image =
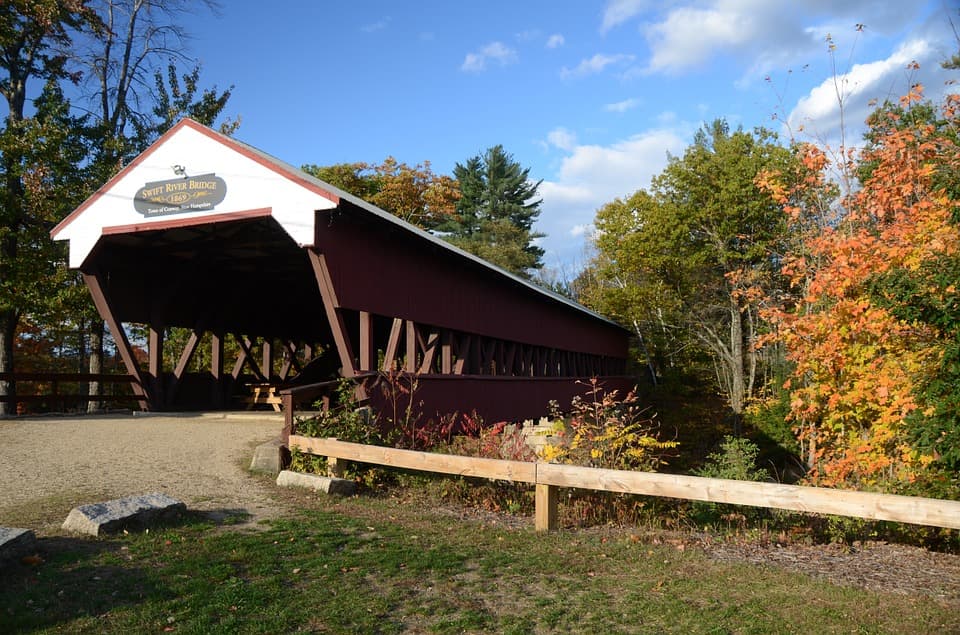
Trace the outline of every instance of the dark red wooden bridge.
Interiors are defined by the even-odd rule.
[[[246,382],[274,386],[306,378],[319,366],[348,377],[381,369],[398,369],[417,376],[425,414],[477,410],[486,417],[515,419],[543,415],[550,398],[565,405],[582,388],[575,382],[597,375],[612,388],[627,389],[628,332],[577,304],[497,268],[369,204],[250,147],[186,119],[172,129],[52,231],[54,239],[70,240],[70,264],[80,271],[149,410],[230,408]],[[192,335],[170,371],[163,372],[164,330],[173,326],[191,328]],[[144,369],[135,361],[125,324],[146,324],[149,361]],[[204,336],[212,343],[208,373],[186,372]],[[238,352],[230,367],[223,354],[226,337],[236,340]]]

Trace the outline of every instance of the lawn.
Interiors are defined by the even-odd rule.
[[[565,531],[547,535],[534,533],[528,522],[518,526],[493,516],[471,517],[423,504],[421,500],[392,496],[334,499],[321,495],[278,493],[302,511],[256,526],[216,526],[197,514],[175,526],[103,539],[46,537],[39,540],[41,564],[16,563],[0,573],[0,632],[231,633],[329,632],[334,633],[538,633],[561,632],[622,633],[960,632],[959,607],[924,596],[895,595],[839,586],[772,567],[717,562],[696,548],[681,548],[640,531]]]

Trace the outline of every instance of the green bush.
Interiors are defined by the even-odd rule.
[[[720,446],[720,450],[709,455],[704,466],[694,471],[696,475],[704,477],[758,482],[770,480],[770,474],[765,470],[757,467],[758,446],[747,438],[737,438],[727,435]],[[707,523],[721,521],[731,524],[740,523],[761,518],[767,513],[765,509],[746,506],[697,502],[692,505],[694,517],[699,521]]]
[[[334,400],[329,410],[322,410],[312,417],[298,418],[296,428],[299,435],[313,437],[331,437],[343,441],[367,444],[382,445],[382,440],[378,428],[374,424],[368,408],[358,408],[355,393],[356,385],[352,379],[344,378],[339,381]],[[320,407],[319,402],[316,407]]]
[[[719,452],[712,453],[708,456],[706,464],[694,472],[697,476],[747,481],[767,481],[770,477],[766,470],[757,467],[757,458],[759,454],[759,449],[757,445],[747,438],[737,438],[727,435],[721,444]]]

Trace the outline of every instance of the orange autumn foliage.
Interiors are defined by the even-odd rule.
[[[924,406],[916,398],[918,383],[935,370],[943,346],[933,326],[902,321],[876,302],[868,285],[879,276],[892,271],[915,272],[926,260],[955,254],[960,247],[960,233],[950,217],[957,213],[957,205],[935,181],[937,169],[960,167],[958,148],[948,136],[939,133],[931,123],[906,126],[884,125],[871,148],[858,158],[875,166],[859,190],[843,199],[838,220],[811,223],[810,193],[825,186],[824,174],[829,164],[823,152],[809,145],[803,149],[805,166],[811,170],[802,178],[765,174],[760,183],[785,207],[789,220],[801,237],[800,248],[784,259],[783,270],[793,289],[792,301],[767,313],[795,368],[786,386],[790,392],[790,416],[807,458],[810,480],[821,485],[895,489],[900,484],[912,482],[933,459],[915,450],[908,441],[906,415]],[[941,111],[948,125],[956,125],[956,96],[949,98]],[[905,108],[921,99],[918,86],[902,102]]]

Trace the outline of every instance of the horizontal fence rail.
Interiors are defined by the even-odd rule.
[[[568,465],[479,458],[414,451],[344,442],[333,439],[290,435],[289,449],[335,459],[407,469],[535,484],[535,522],[538,532],[557,528],[557,489],[563,487],[673,498],[864,518],[954,529],[960,529],[960,502],[916,497],[759,482],[753,482],[648,472],[635,472]]]
[[[0,402],[13,403],[41,403],[60,404],[90,402],[133,401],[144,402],[144,398],[131,393],[127,394],[86,394],[80,390],[80,386],[94,382],[104,385],[118,385],[131,387],[139,382],[130,374],[104,373],[24,372],[0,373],[0,381],[15,382],[21,390],[24,384],[32,385],[29,395],[18,392],[15,396],[0,395]],[[65,385],[73,387],[77,392],[64,392]],[[43,389],[35,384],[45,385]]]
[[[290,437],[290,449],[296,448],[305,453],[403,469],[408,469],[463,476],[520,482],[534,484],[536,480],[536,463],[441,454],[343,442],[334,439],[306,437],[294,435]]]

